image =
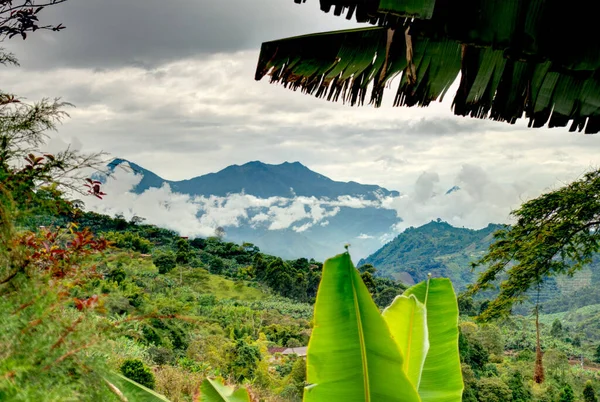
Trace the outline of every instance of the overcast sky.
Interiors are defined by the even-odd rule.
[[[558,129],[527,129],[524,122],[516,126],[453,116],[448,103],[425,108],[391,108],[389,99],[381,109],[344,107],[253,79],[261,42],[299,34],[352,27],[356,24],[320,11],[316,0],[298,6],[291,0],[127,0],[72,0],[43,12],[47,22],[63,22],[68,28],[58,33],[38,32],[25,41],[15,39],[3,45],[20,57],[22,67],[1,69],[2,89],[34,100],[59,96],[75,105],[70,118],[60,129],[55,141],[80,143],[84,152],[101,150],[135,162],[168,179],[184,179],[254,160],[272,163],[296,160],[333,179],[378,184],[407,194],[430,210],[433,219],[437,205],[426,207],[428,196],[457,184],[470,188],[484,216],[490,202],[503,204],[488,218],[498,220],[523,200],[578,177],[599,163],[600,138]]]

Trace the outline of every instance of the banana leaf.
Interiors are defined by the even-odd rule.
[[[429,348],[422,371],[419,388],[419,394],[423,402],[458,402],[462,401],[463,384],[458,345],[458,304],[450,279],[440,278],[433,278],[407,289],[403,294],[408,297],[413,296],[425,305],[427,316],[427,323],[429,339]]]
[[[170,402],[167,398],[148,388],[118,373],[107,373],[105,380],[109,387],[114,393],[118,395],[120,399],[135,402]]]
[[[404,31],[392,31],[385,28],[363,28],[361,29],[329,32],[290,38],[263,44],[255,77],[258,81],[266,75],[271,75],[271,83],[279,83],[288,88],[333,101],[341,100],[352,105],[363,105],[367,94],[369,85],[373,86],[370,102],[377,106],[381,104],[384,88],[388,82],[399,74],[403,74],[396,97],[395,105],[426,106],[432,101],[441,97],[456,78],[460,70],[461,56],[461,46],[454,41],[419,38],[412,39],[412,58],[409,62],[414,65],[415,75],[414,80],[409,80],[406,73],[408,66],[405,35]]]
[[[372,299],[358,272],[354,267],[348,253],[344,253],[326,261],[324,265],[322,277],[315,305],[314,326],[307,352],[307,386],[304,393],[304,402],[342,401],[346,402],[379,401],[391,402],[395,401],[410,402],[421,400],[402,368],[404,360],[384,320]]]
[[[574,18],[565,18],[565,4],[559,1],[501,0],[471,0],[460,3],[445,0],[320,0],[320,7],[322,11],[345,16],[349,19],[356,17],[357,22],[367,22],[396,29],[403,29],[408,24],[420,28],[413,34],[442,35],[449,39],[478,47],[487,47],[497,50],[507,50],[519,59],[523,56],[530,56],[539,61],[550,60],[562,68],[577,70],[594,71],[600,68],[600,44],[595,40],[597,21],[596,13],[588,0],[574,0],[569,3],[568,10],[578,16]],[[306,0],[293,0],[297,3],[304,3]]]
[[[383,316],[404,358],[403,370],[407,375],[414,387],[418,390],[422,371],[429,347],[426,310],[425,305],[419,301],[414,295],[407,297],[402,295],[397,297],[389,307],[384,310]]]
[[[235,390],[231,387],[225,386],[221,380],[212,380],[208,378],[203,381],[200,390],[201,391],[200,398],[200,402],[250,402],[250,398],[247,389],[241,388]]]
[[[451,107],[456,115],[490,119],[514,123],[525,114],[531,127],[564,127],[572,120],[570,131],[600,132],[600,77],[595,70],[584,70],[595,66],[587,59],[580,64],[562,58],[563,65],[540,56],[528,57],[516,48],[497,48],[499,41],[483,47],[461,42],[416,22],[407,27],[375,27],[313,34],[267,42],[262,45],[255,77],[258,81],[268,75],[271,82],[318,97],[359,106],[364,104],[370,91],[369,103],[377,107],[381,106],[385,90],[392,79],[401,75],[397,92],[393,102],[394,106],[427,106],[433,101],[442,99],[460,72],[460,83]],[[506,15],[518,14],[522,25],[531,28],[540,25],[533,17],[517,12],[517,0],[511,0],[501,4],[496,0],[484,9],[502,9]],[[508,33],[517,28],[506,28],[503,41],[512,43]],[[542,46],[540,40],[531,46]],[[572,69],[562,67],[568,62]],[[497,40],[496,33],[489,33]]]

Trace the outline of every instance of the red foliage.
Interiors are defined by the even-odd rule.
[[[37,233],[25,233],[16,239],[16,243],[21,246],[24,246],[25,255],[28,267],[35,267],[42,270],[48,271],[53,277],[58,278],[67,276],[74,273],[78,272],[78,264],[85,257],[106,250],[109,246],[108,240],[101,238],[95,238],[91,232],[87,228],[77,232],[77,226],[71,225],[68,231],[61,229],[52,230],[44,229]],[[94,270],[90,270],[89,273],[94,273]]]

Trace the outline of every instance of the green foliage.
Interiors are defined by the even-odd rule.
[[[112,242],[116,247],[124,249],[128,249],[134,251],[142,253],[149,253],[151,250],[153,245],[150,241],[142,237],[137,233],[127,231],[125,232],[107,232],[105,235],[106,239]]]
[[[237,382],[241,382],[245,379],[249,379],[253,377],[257,368],[258,364],[261,359],[261,355],[260,350],[257,346],[249,344],[244,340],[240,339],[235,344],[231,352],[232,356],[230,365],[230,369],[236,381]]]
[[[555,337],[556,338],[561,338],[563,335],[563,330],[562,323],[557,319],[552,323],[552,327],[550,332],[551,336]]]
[[[142,361],[136,359],[136,360],[130,359],[132,360],[125,360],[120,367],[121,373],[126,377],[150,389],[154,389],[155,385],[155,378],[150,368],[145,365]]]
[[[200,400],[202,402],[249,402],[250,398],[247,391],[242,388],[235,390],[233,388],[225,386],[222,380],[212,380],[207,378],[203,382],[200,389],[201,393]]]
[[[513,400],[512,392],[508,385],[503,382],[499,377],[487,377],[479,380],[477,386],[478,400],[489,402],[508,402]]]
[[[481,316],[482,320],[508,315],[514,303],[522,299],[529,289],[542,283],[544,278],[562,274],[573,273],[592,261],[593,254],[600,250],[600,201],[594,196],[600,189],[600,171],[591,171],[579,180],[527,202],[511,213],[517,221],[514,226],[499,231],[494,235],[495,239],[488,252],[475,265],[489,267],[481,275],[472,288],[472,293],[489,287],[506,272],[507,278],[500,286],[500,292]]]
[[[176,256],[173,252],[169,251],[167,252],[158,254],[153,257],[153,263],[158,269],[160,274],[165,274],[169,272],[176,267]]]
[[[588,383],[587,381],[583,390],[583,398],[584,402],[598,402],[597,396],[596,395],[595,390],[590,380]]]
[[[574,392],[572,388],[568,383],[560,392],[558,402],[573,402],[576,400]]]
[[[507,382],[508,387],[512,390],[512,402],[526,402],[532,400],[532,395],[530,390],[526,387],[523,376],[519,370],[514,370]]]
[[[140,402],[170,402],[165,397],[142,385],[126,377],[116,373],[107,373],[105,380],[110,389],[122,400],[124,399]]]
[[[191,252],[191,248],[190,244],[187,239],[179,238],[176,243],[176,262],[179,264],[188,264],[194,255]]]
[[[384,314],[385,319],[380,315],[358,271],[353,267],[350,256],[346,253],[328,260],[325,264],[315,307],[315,326],[308,351],[307,383],[313,384],[305,391],[305,401],[319,401],[333,397],[346,400],[370,400],[375,396],[387,400],[410,401],[443,399],[450,401],[461,399],[463,386],[458,355],[458,307],[450,281],[433,279],[409,289]],[[385,379],[390,376],[396,379],[393,384]],[[404,361],[403,354],[415,360]],[[337,369],[341,366],[345,367],[343,373]],[[337,352],[334,356],[330,351],[335,348]],[[401,325],[410,321],[415,325]],[[404,391],[400,395],[397,391],[398,387]],[[429,354],[426,348],[430,341]]]

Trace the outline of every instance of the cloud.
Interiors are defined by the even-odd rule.
[[[305,34],[315,31],[339,29],[343,27],[352,27],[357,24],[318,11],[314,4],[296,7],[291,0],[236,0],[222,1],[200,0],[134,0],[130,1],[108,0],[80,0],[46,8],[40,15],[44,23],[64,23],[68,28],[58,33],[50,32],[37,32],[23,43],[7,42],[9,49],[15,51],[26,68],[43,70],[50,66],[89,67],[100,69],[128,66],[150,67],[167,62],[200,55],[227,53],[250,49],[259,49],[262,42],[289,36]]]
[[[231,194],[225,197],[213,196],[198,196],[194,197],[174,192],[167,183],[159,188],[151,188],[138,195],[131,192],[142,179],[142,175],[135,173],[128,169],[118,169],[104,182],[102,191],[108,194],[101,200],[91,197],[86,200],[86,208],[93,211],[110,215],[122,214],[127,220],[136,215],[145,218],[147,223],[174,230],[185,236],[212,236],[217,227],[239,227],[244,225],[275,230],[291,229],[297,232],[303,232],[315,225],[325,226],[329,224],[328,218],[335,216],[339,213],[342,207],[352,208],[381,207],[386,200],[370,201],[348,196],[342,196],[335,199],[323,199],[301,196],[260,198],[243,193]]]
[[[367,234],[361,233],[358,237],[357,235],[357,239],[363,239],[361,240],[368,239],[372,239],[375,237]]]
[[[493,178],[478,166],[465,164],[453,178],[433,172],[423,172],[405,193],[397,197],[382,197],[377,200],[365,200],[357,197],[343,196],[333,199],[322,199],[304,196],[260,198],[242,193],[225,196],[193,197],[173,192],[166,184],[159,188],[152,188],[138,195],[131,192],[143,177],[125,169],[118,169],[106,182],[102,190],[108,194],[102,201],[91,197],[87,202],[87,207],[94,211],[111,215],[122,214],[128,219],[136,215],[146,218],[149,223],[175,230],[186,236],[211,236],[217,226],[234,227],[246,226],[271,230],[291,229],[301,233],[316,225],[327,226],[330,218],[336,216],[342,208],[378,208],[394,210],[402,220],[381,240],[386,241],[407,227],[418,226],[439,218],[457,227],[481,228],[491,223],[510,223],[510,211],[518,207],[523,201],[539,195],[540,191],[525,181],[503,183]],[[450,183],[458,183],[461,189],[447,193]],[[357,239],[372,239],[371,235],[361,233]]]
[[[511,223],[510,212],[518,207],[525,201],[539,195],[544,190],[525,180],[516,180],[512,182],[504,183],[488,174],[484,169],[477,165],[464,164],[454,177],[449,177],[433,172],[423,173],[416,181],[412,190],[400,197],[388,200],[383,207],[396,209],[404,220],[396,225],[395,230],[399,232],[410,226],[418,227],[432,220],[441,219],[455,226],[477,229],[484,227],[491,223]],[[451,192],[446,191],[452,187],[450,184],[457,184],[459,188]]]

